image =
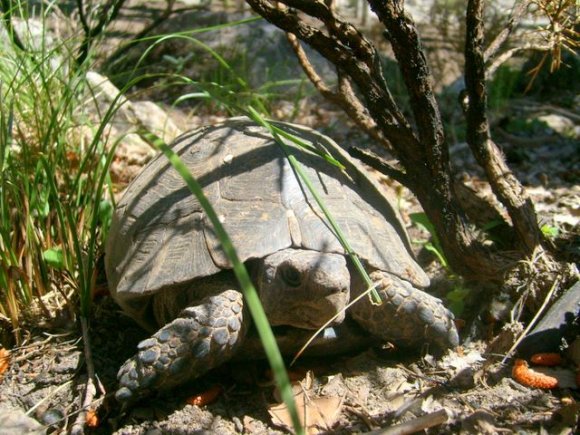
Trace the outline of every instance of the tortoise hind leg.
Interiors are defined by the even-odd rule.
[[[377,290],[383,302],[380,306],[371,304],[368,298],[364,297],[350,308],[352,317],[365,329],[381,339],[394,342],[406,347],[417,346],[427,343],[432,344],[439,350],[457,346],[459,341],[453,314],[445,308],[440,300],[414,287],[408,282],[388,273],[380,271],[373,271],[370,276],[374,283],[378,283]],[[366,288],[356,272],[353,275],[351,288],[353,298],[359,295]]]
[[[237,290],[226,290],[220,293],[205,298],[199,304],[185,308],[175,319],[161,328],[151,337],[139,343],[137,354],[125,362],[118,372],[119,388],[116,393],[116,398],[122,402],[129,402],[138,399],[153,390],[167,389],[195,378],[229,359],[243,340],[248,324],[243,321],[243,295]]]

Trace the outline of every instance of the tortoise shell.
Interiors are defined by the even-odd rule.
[[[429,279],[413,259],[404,227],[378,183],[367,175],[366,171],[331,139],[309,128],[285,123],[273,124],[298,138],[310,147],[329,154],[344,165],[344,170],[285,138],[286,150],[276,142],[266,128],[258,126],[247,118],[233,118],[223,123],[198,129],[180,136],[172,147],[200,184],[228,233],[242,261],[261,258],[282,249],[290,247],[337,253],[345,252],[309,191],[288,161],[287,150],[295,156],[354,250],[366,265],[398,276],[421,288],[429,284]],[[119,203],[109,232],[106,260],[107,273],[112,294],[124,308],[134,307],[136,300],[199,278],[212,275],[231,266],[201,205],[165,157],[158,154],[131,183]],[[136,318],[146,314],[133,310]]]

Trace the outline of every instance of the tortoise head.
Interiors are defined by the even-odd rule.
[[[334,314],[340,313],[333,323],[337,324],[342,322],[345,316],[344,309],[349,302],[350,294],[350,276],[344,256],[339,254],[318,252],[310,250],[284,249],[264,258],[260,265],[256,281],[261,301],[272,326],[285,325],[306,329],[317,329],[330,319]]]

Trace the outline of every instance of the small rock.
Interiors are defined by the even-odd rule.
[[[559,134],[563,136],[570,136],[574,131],[575,126],[573,121],[568,118],[561,115],[555,114],[550,114],[538,117],[538,120],[545,123],[550,129]]]
[[[62,411],[58,409],[50,409],[43,413],[41,417],[41,418],[44,424],[48,426],[50,426],[56,424],[64,420],[64,415]]]
[[[5,434],[45,434],[46,432],[42,425],[37,421],[27,415],[23,410],[16,408],[6,408],[2,407],[0,410],[0,433]]]

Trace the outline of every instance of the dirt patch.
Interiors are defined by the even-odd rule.
[[[561,433],[572,433],[579,412],[574,401],[580,400],[579,390],[561,389],[547,391],[525,387],[511,379],[511,360],[503,366],[496,357],[483,355],[485,344],[476,341],[438,360],[429,355],[418,356],[376,347],[351,355],[302,360],[291,371],[298,374],[309,398],[337,398],[337,415],[332,425],[332,433],[344,434],[369,431],[409,421],[444,410],[447,421],[431,429],[429,433],[444,433],[464,431],[468,433],[494,433],[518,431]],[[277,402],[275,388],[268,377],[266,362],[232,362],[216,369],[200,379],[167,394],[149,398],[124,411],[115,400],[116,372],[125,359],[132,355],[138,342],[147,334],[121,313],[109,296],[96,303],[91,325],[91,341],[92,357],[101,386],[93,407],[97,410],[98,426],[88,432],[126,434],[197,433],[239,434],[244,433],[284,433],[283,429],[273,424],[267,408]],[[32,333],[25,345],[11,352],[9,369],[0,387],[1,415],[8,407],[25,410],[53,434],[72,426],[81,403],[86,379],[85,361],[78,328]],[[217,385],[222,392],[214,403],[200,406],[188,404],[188,399]]]

